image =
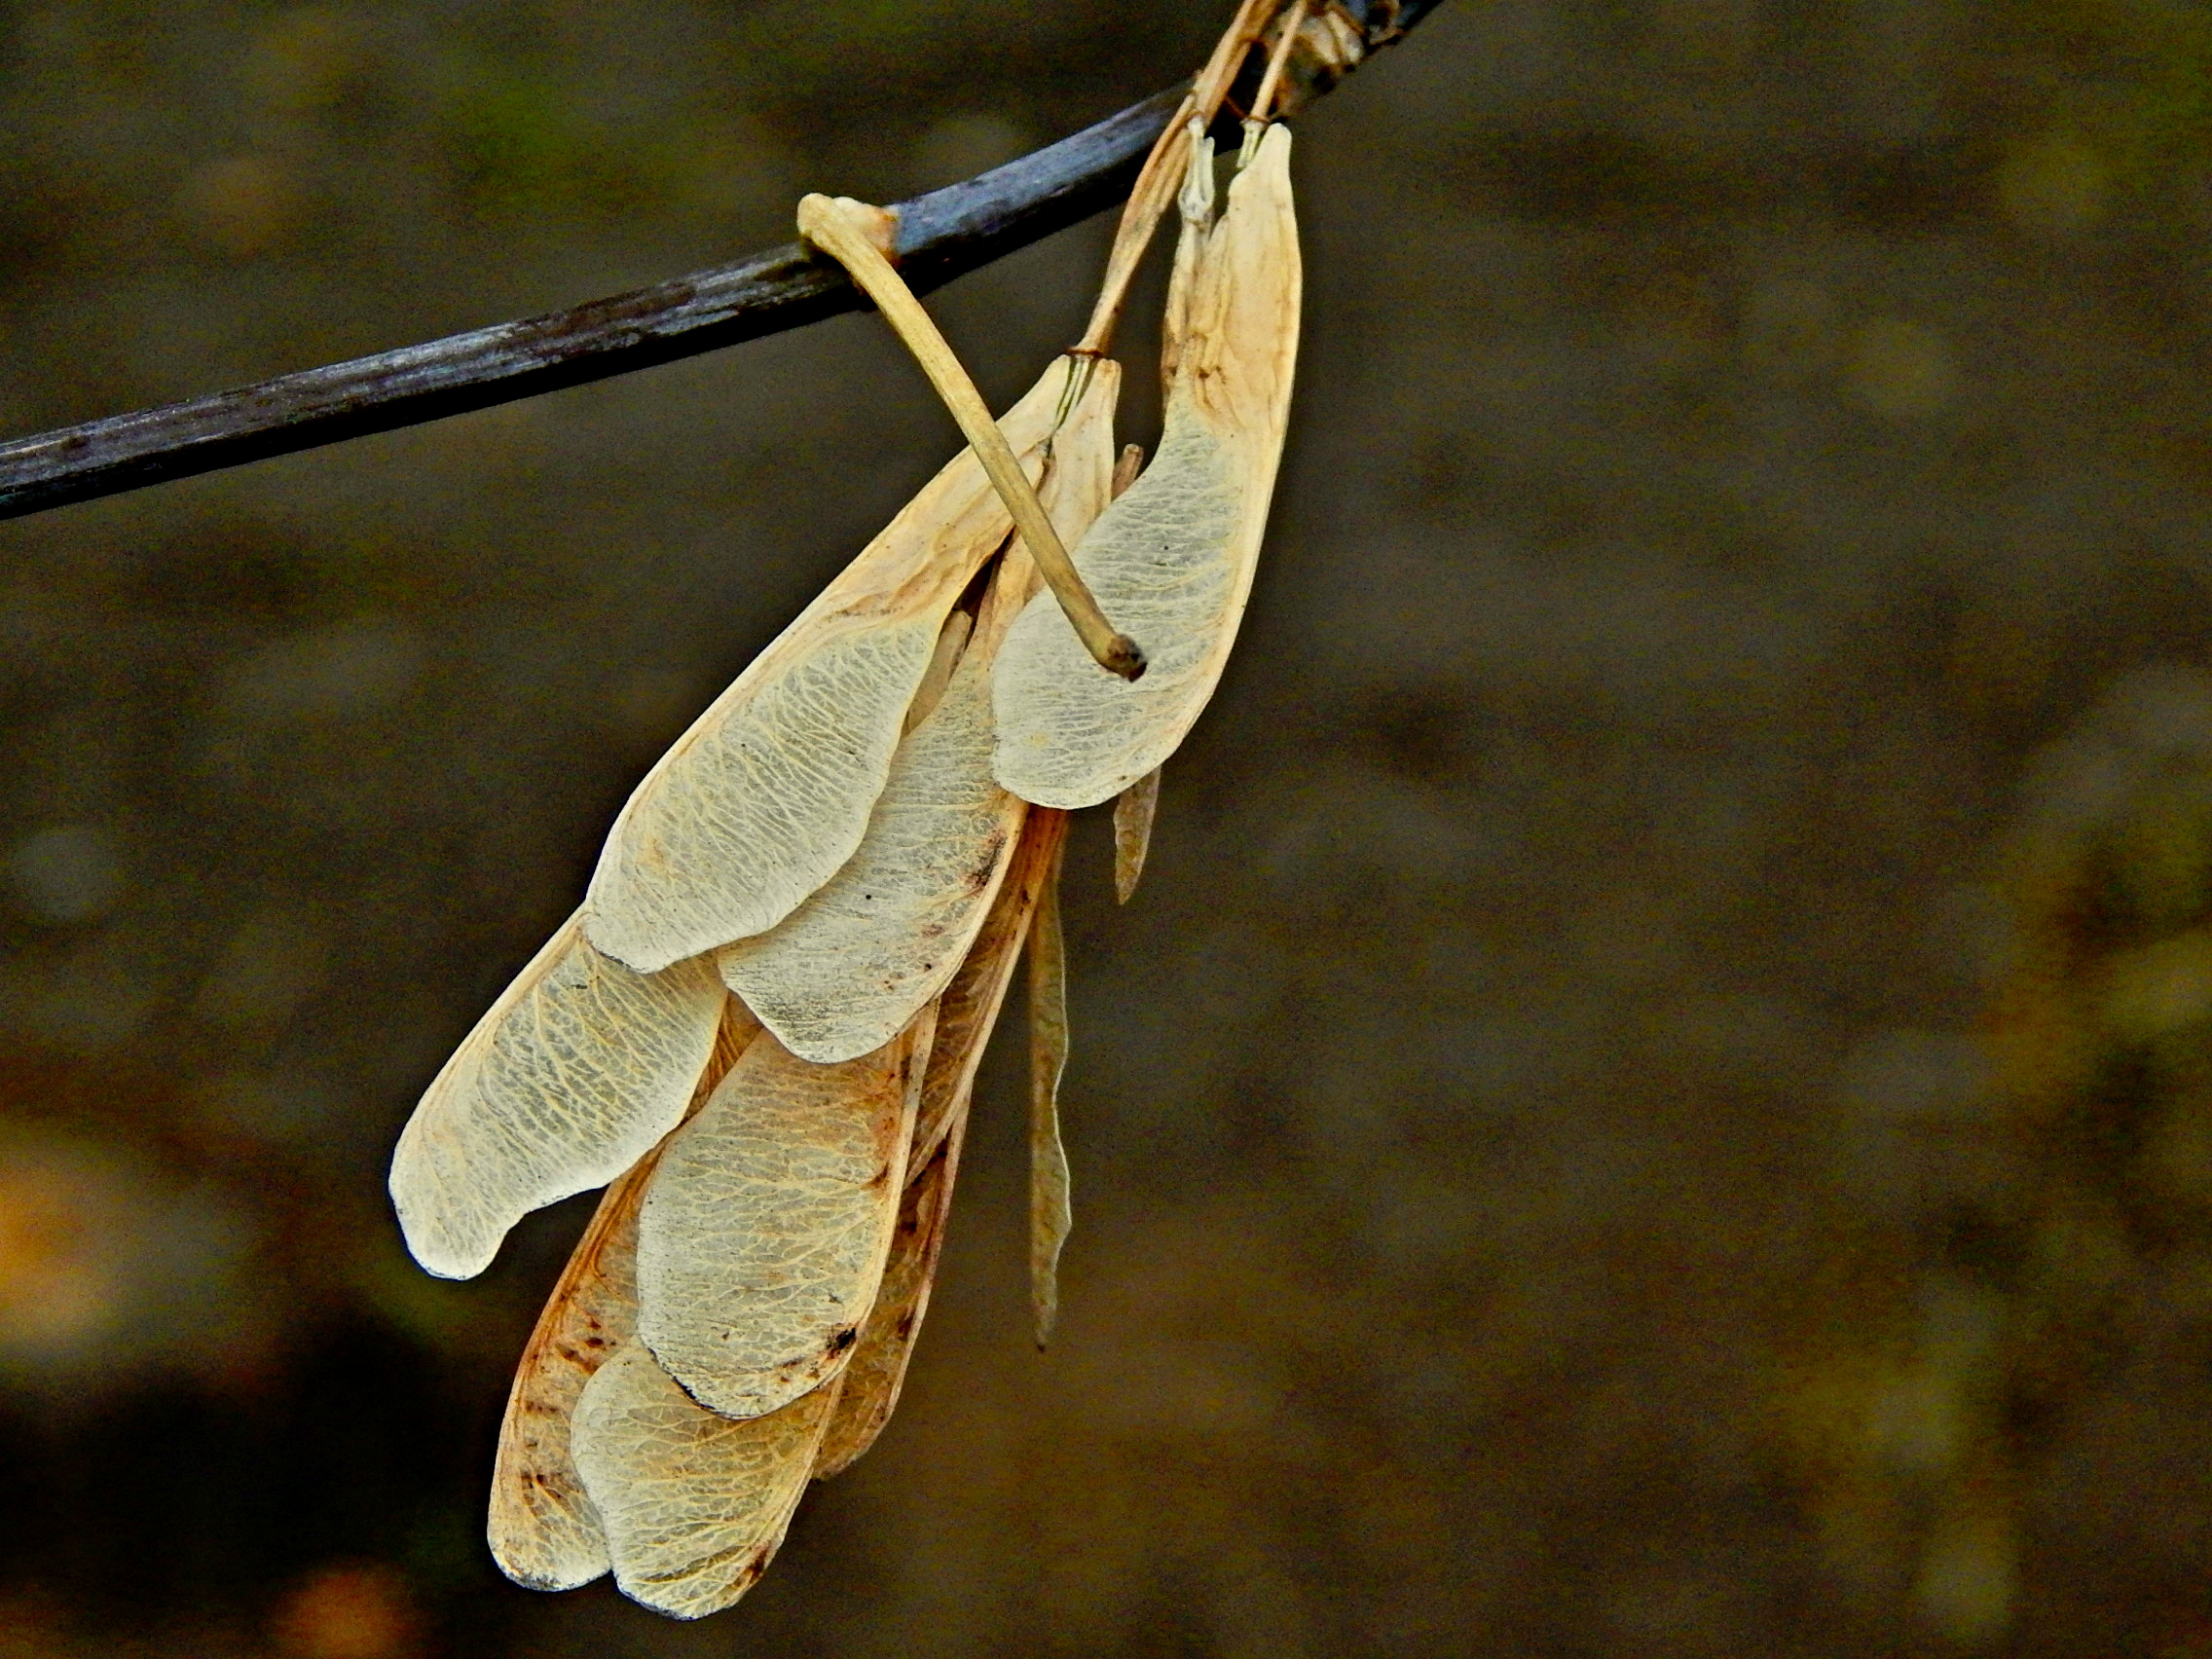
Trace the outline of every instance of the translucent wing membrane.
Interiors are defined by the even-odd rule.
[[[893,1414],[926,1309],[944,1235],[967,1116],[964,1100],[935,1155],[906,1185],[882,1283],[841,1379],[842,1392],[820,1450],[814,1472],[818,1479],[839,1474],[870,1447]]]
[[[1032,601],[1002,648],[994,678],[998,780],[1034,804],[1072,808],[1097,804],[1144,778],[1172,753],[1211,696],[1223,671],[1249,593],[1286,426],[1298,330],[1301,274],[1288,171],[1290,134],[1274,126],[1260,138],[1252,161],[1231,185],[1227,212],[1209,226],[1211,146],[1198,144],[1167,317],[1171,378],[1162,441],[1149,467],[1100,517],[1074,552],[1074,562],[1106,612],[1147,647],[1150,668],[1140,681],[1126,682],[1095,667],[1055,607]]]
[[[1025,805],[992,779],[990,669],[1006,630],[1034,586],[1030,562],[1016,548],[1003,561],[973,634],[935,708],[902,742],[861,845],[843,868],[775,930],[726,947],[718,957],[722,976],[794,1054],[820,1062],[841,1061],[877,1048],[948,984],[975,939],[1012,855]],[[1071,540],[1089,525],[1106,503],[1114,461],[1112,424],[1119,370],[1108,362],[1094,367],[1080,400],[1051,440],[1041,496],[1057,528]]]
[[[640,1334],[656,1357],[699,1403],[729,1417],[761,1417],[814,1388],[842,1369],[877,1290],[898,1211],[906,1152],[931,1042],[935,1014],[926,1009],[907,1029],[869,1055],[829,1067],[799,1060],[768,1034],[755,1041],[684,1129],[670,1141],[646,1194],[639,1231]]]
[[[979,1064],[1008,992],[1042,889],[1065,837],[1065,814],[1040,808],[1027,816],[1018,856],[962,969],[940,1000],[932,1051],[925,1075],[908,1168],[923,1168],[968,1103]]]
[[[607,1183],[632,1165],[680,1120],[711,1052],[725,995],[709,963],[694,961],[644,976],[595,951],[572,917],[524,970],[438,1074],[400,1137],[390,1174],[390,1190],[410,1249],[424,1269],[446,1277],[468,1277],[483,1270],[515,1221],[532,1209]]]
[[[487,1536],[496,1561],[512,1579],[535,1589],[567,1589],[602,1575],[609,1566],[604,1532],[571,1457],[571,1417],[584,1385],[611,1353],[635,1337],[637,1299],[635,1255],[639,1207],[657,1155],[650,1154],[608,1190],[548,1302],[521,1360],[503,1418],[494,1476]],[[726,999],[720,1031],[694,1104],[699,1103],[759,1028],[733,999]]]
[[[947,613],[978,568],[1009,538],[1013,524],[971,453],[962,452],[696,721],[642,782],[616,820],[592,880],[586,906],[589,937],[600,949],[641,971],[654,970],[775,926],[833,875],[856,851],[886,780],[910,702],[928,668]],[[999,423],[1018,456],[1036,471],[1071,371],[1062,359]]]
[[[575,1462],[602,1522],[616,1582],[625,1594],[657,1610],[682,1618],[699,1618],[733,1604],[756,1581],[780,1544],[811,1471],[838,1394],[836,1379],[772,1413],[738,1421],[700,1407],[640,1343],[621,1347],[591,1379],[577,1403],[573,1432]]]

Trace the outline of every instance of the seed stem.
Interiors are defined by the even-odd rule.
[[[1108,350],[1133,277],[1162,215],[1176,197],[1188,167],[1188,123],[1198,119],[1201,131],[1210,126],[1250,47],[1262,37],[1267,21],[1282,0],[1244,0],[1185,100],[1155,144],[1125,204],[1094,308],[1082,340],[1071,350],[1080,354],[1101,356]]]
[[[1146,658],[1136,643],[1113,627],[1081,578],[1034,489],[963,365],[886,254],[893,220],[883,209],[848,199],[810,194],[800,201],[797,218],[801,236],[839,261],[876,306],[914,357],[955,420],[1010,513],[1032,557],[1088,651],[1107,670],[1132,682],[1143,675]]]
[[[1307,15],[1309,0],[1294,0],[1281,21],[1279,35],[1254,97],[1249,119],[1250,123],[1264,126],[1269,120],[1289,57]]]

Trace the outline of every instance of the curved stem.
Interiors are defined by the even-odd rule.
[[[890,240],[891,218],[883,209],[854,201],[808,194],[799,203],[798,226],[805,239],[837,260],[874,303],[918,362],[960,427],[1005,505],[1038,568],[1087,649],[1104,668],[1132,682],[1143,675],[1146,660],[1136,644],[1112,626],[1082,580],[1035,491],[972,379],[883,250]]]

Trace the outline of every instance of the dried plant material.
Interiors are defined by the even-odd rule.
[[[1028,993],[1031,1038],[1030,1070],[1030,1255],[1033,1326],[1037,1347],[1046,1348],[1057,1322],[1057,1263],[1072,1226],[1070,1171],[1060,1132],[1058,1093],[1070,1048],[1065,984],[1065,954],[1057,893],[1059,861],[1055,854],[1042,886],[1030,931],[1028,957]]]
[[[1100,356],[1108,350],[1134,276],[1161,218],[1188,172],[1192,125],[1201,133],[1210,127],[1231,85],[1279,0],[1242,0],[1229,28],[1223,33],[1186,98],[1152,148],[1124,205],[1094,309],[1077,351]]]
[[[689,1620],[733,1604],[759,1577],[781,1542],[809,1476],[838,1394],[836,1378],[771,1414],[736,1421],[702,1408],[667,1374],[642,1343],[622,1347],[590,1379],[577,1403],[573,1430],[574,1456],[593,1505],[601,1518],[617,1585],[627,1596],[658,1611]]]
[[[941,631],[930,664],[916,689],[903,724],[903,735],[909,734],[936,710],[966,648],[973,630],[975,617],[966,609],[955,609],[949,614]]]
[[[596,947],[641,971],[649,971],[772,928],[834,874],[856,850],[885,781],[910,705],[934,656],[947,614],[977,570],[1008,539],[1013,524],[971,451],[947,465],[696,721],[642,782],[615,822],[588,891],[586,929]],[[1073,364],[1057,361],[1000,423],[1007,444],[1034,470],[1058,419]]]
[[[1016,858],[966,961],[940,1000],[934,1040],[924,1081],[908,1162],[910,1172],[924,1168],[968,1105],[976,1075],[1007,995],[1043,885],[1059,855],[1066,829],[1066,815],[1051,809],[1034,809],[1027,815]]]
[[[1149,852],[1161,780],[1161,769],[1157,767],[1128,787],[1117,797],[1113,817],[1115,851],[1115,885],[1118,903],[1127,904],[1138,887]]]
[[[793,1052],[812,1062],[836,1063],[877,1049],[944,989],[967,956],[1005,873],[1026,807],[993,780],[990,667],[1007,629],[1033,588],[1030,561],[1013,548],[992,582],[974,633],[935,711],[903,740],[860,848],[844,867],[774,931],[728,946],[717,958],[723,977]],[[1079,535],[1109,500],[1118,367],[1100,364],[1055,436],[1042,495],[1057,525]]]
[[[1133,681],[1145,672],[1145,658],[1133,641],[1112,627],[1086,587],[1018,460],[958,358],[885,254],[881,230],[885,210],[849,199],[808,195],[798,205],[800,234],[839,261],[905,344],[962,430],[1012,517],[1026,547],[1085,648],[1101,667]]]
[[[1096,670],[1055,609],[1033,603],[1014,624],[993,675],[999,742],[994,764],[1000,783],[1036,804],[1075,809],[1104,801],[1156,768],[1172,753],[1212,695],[1228,657],[1249,593],[1286,425],[1298,330],[1300,265],[1288,169],[1290,134],[1272,127],[1230,190],[1228,210],[1210,226],[1211,148],[1199,139],[1184,199],[1185,225],[1169,300],[1166,354],[1173,365],[1163,435],[1157,455],[1129,491],[1106,510],[1077,549],[1076,562],[1106,606],[1151,646],[1152,666],[1142,682],[1127,684]]]
[[[433,1080],[395,1148],[388,1185],[410,1249],[422,1267],[443,1277],[468,1277],[484,1270],[514,1222],[531,1210],[609,1182],[636,1161],[679,1123],[709,1057],[725,996],[710,961],[690,961],[643,976],[594,949],[572,917],[514,980]]]
[[[608,1189],[546,1305],[519,1364],[502,1421],[494,1474],[487,1532],[493,1555],[506,1575],[531,1589],[555,1590],[576,1587],[606,1573],[609,1565],[605,1536],[571,1456],[571,1420],[580,1391],[608,1357],[635,1337],[637,1299],[635,1256],[639,1208],[658,1153],[650,1153]],[[760,1028],[738,1001],[727,998],[714,1051],[692,1104],[696,1110]]]
[[[810,1065],[765,1034],[753,1043],[698,1114],[669,1142],[647,1191],[639,1227],[640,1335],[659,1360],[701,1404],[727,1417],[752,1419],[772,1412],[832,1378],[844,1365],[878,1287],[900,1204],[907,1150],[934,1027],[934,1011],[924,1010],[909,1027],[871,1054],[836,1065]]]
[[[577,1587],[606,1573],[609,1565],[604,1533],[571,1457],[571,1419],[579,1394],[608,1357],[635,1336],[636,1306],[635,1252],[637,1216],[650,1157],[608,1189],[562,1276],[524,1352],[507,1403],[495,1465],[487,1536],[495,1560],[510,1579],[531,1589],[560,1590]]]
[[[1132,442],[1124,446],[1116,461],[1112,478],[1110,498],[1118,498],[1125,492],[1142,470],[1146,453],[1143,446]]]
[[[843,1471],[871,1446],[893,1415],[926,1311],[944,1235],[967,1118],[965,1095],[933,1157],[907,1183],[882,1283],[840,1381],[842,1392],[818,1455],[815,1476],[826,1479]]]

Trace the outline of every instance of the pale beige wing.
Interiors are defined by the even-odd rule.
[[[1131,786],[1170,756],[1214,693],[1249,595],[1286,425],[1297,341],[1301,276],[1288,170],[1289,133],[1278,125],[1265,132],[1252,162],[1231,185],[1228,208],[1211,228],[1186,235],[1192,257],[1179,264],[1176,306],[1181,335],[1161,447],[1135,483],[1100,516],[1072,557],[1105,611],[1146,649],[1150,667],[1136,682],[1121,681],[1092,662],[1056,608],[1034,600],[1014,626],[994,671],[995,774],[1004,786],[1033,803],[1070,809],[1096,804]]]
[[[594,1507],[601,1518],[617,1586],[634,1601],[675,1617],[695,1619],[732,1604],[756,1581],[781,1542],[811,1471],[840,1385],[836,1378],[776,1412],[738,1421],[703,1409],[662,1369],[643,1344],[632,1343],[613,1354],[584,1387],[574,1415],[574,1456]]]
[[[728,945],[717,956],[723,978],[794,1054],[817,1062],[840,1062],[878,1048],[947,985],[969,952],[1007,869],[1025,807],[993,780],[990,667],[1007,629],[1035,585],[1029,559],[1016,548],[1004,560],[973,635],[935,709],[902,742],[858,851],[833,877],[774,930]],[[1052,441],[1040,496],[1062,537],[1077,540],[1107,503],[1115,461],[1112,428],[1119,366],[1101,362]]]
[[[635,1220],[649,1159],[608,1189],[526,1346],[508,1400],[494,1470],[487,1534],[494,1558],[509,1578],[531,1589],[561,1590],[578,1586],[606,1573],[609,1565],[603,1530],[574,1466],[571,1449],[571,1419],[578,1395],[608,1355],[635,1336]]]
[[[443,1067],[416,1109],[395,1149],[388,1185],[410,1250],[424,1269],[445,1277],[471,1277],[488,1265],[508,1230],[525,1212],[608,1182],[633,1164],[680,1121],[711,1051],[725,993],[710,960],[698,959],[642,976],[594,949],[572,917],[516,978]]]
[[[1040,808],[1030,815],[1006,880],[968,960],[938,1004],[937,1022],[908,1161],[908,1183],[882,1285],[846,1367],[846,1390],[825,1442],[817,1475],[824,1479],[842,1471],[873,1443],[895,1409],[929,1298],[949,1209],[976,1073],[1006,995],[1044,887],[1063,844],[1066,815]]]
[[[925,1009],[908,1028],[869,1055],[830,1067],[799,1060],[767,1033],[755,1041],[701,1110],[669,1143],[647,1190],[639,1227],[640,1336],[657,1358],[700,1403],[729,1418],[764,1416],[814,1388],[842,1368],[877,1291],[898,1212],[906,1154],[932,1034],[934,1011]]]
[[[965,1098],[929,1162],[907,1183],[882,1284],[842,1376],[842,1391],[820,1449],[814,1473],[825,1480],[844,1470],[871,1446],[893,1415],[927,1309],[947,1222],[967,1116]]]
[[[1041,1351],[1049,1345],[1058,1319],[1058,1261],[1072,1226],[1071,1177],[1061,1134],[1059,1093],[1070,1047],[1066,995],[1066,966],[1057,889],[1060,860],[1054,857],[1034,910],[1027,948],[1030,1035],[1030,1267],[1034,1341]]]
[[[635,1336],[637,1222],[643,1192],[658,1155],[651,1152],[608,1190],[548,1300],[518,1366],[501,1425],[486,1530],[494,1558],[510,1578],[532,1589],[556,1590],[575,1587],[607,1572],[609,1564],[602,1528],[571,1457],[571,1417],[582,1388],[608,1356]],[[760,1028],[736,1000],[726,998],[721,1026],[693,1104],[700,1104]]]
[[[1157,812],[1162,771],[1158,766],[1117,795],[1113,818],[1115,849],[1115,886],[1118,903],[1125,904],[1135,894],[1147,860]]]
[[[1036,809],[1027,816],[1015,861],[966,962],[939,1001],[934,1040],[924,1079],[908,1165],[910,1172],[926,1168],[958,1114],[965,1112],[977,1070],[1006,997],[1045,878],[1058,853],[1065,834],[1066,815],[1051,809]]]
[[[947,613],[977,569],[1011,535],[1012,524],[971,452],[963,451],[710,707],[638,786],[609,833],[587,897],[587,932],[598,948],[641,971],[653,970],[774,927],[833,874],[857,849],[888,772],[909,703],[929,665]],[[1037,466],[1070,371],[1063,358],[1000,422],[1017,455]]]

